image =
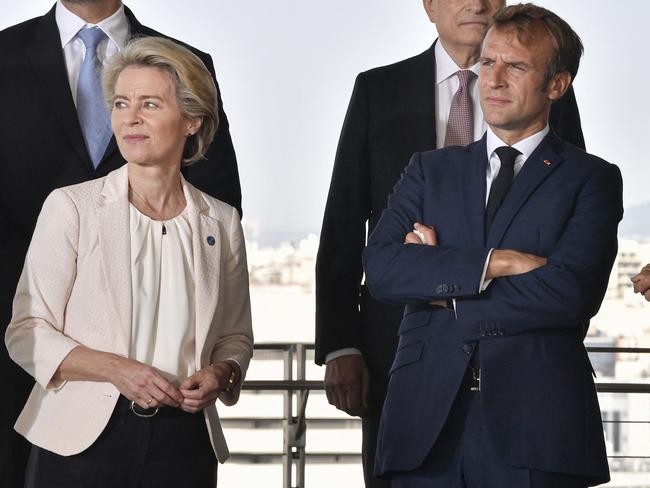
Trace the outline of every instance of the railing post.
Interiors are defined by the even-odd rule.
[[[305,471],[306,457],[305,453],[306,439],[306,416],[305,411],[309,390],[299,390],[297,394],[297,399],[298,417],[295,422],[293,433],[293,444],[296,450],[294,456],[296,460],[296,488],[305,488]],[[306,349],[304,344],[298,344],[296,352],[297,372],[297,380],[306,380]]]
[[[283,429],[284,433],[283,440],[284,447],[283,462],[283,488],[292,488],[292,469],[293,465],[290,427],[293,416],[293,390],[289,388],[284,393],[284,412]],[[295,344],[290,344],[285,351],[284,364],[284,381],[293,381],[293,359],[295,351]]]

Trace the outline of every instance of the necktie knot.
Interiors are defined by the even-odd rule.
[[[459,80],[460,85],[458,86],[466,89],[468,86],[470,81],[474,79],[477,75],[471,70],[460,70],[456,72],[456,74]]]
[[[82,40],[87,50],[95,51],[98,45],[103,39],[107,37],[105,33],[98,27],[94,27],[90,28],[81,30],[77,33],[77,37]]]
[[[501,146],[495,150],[495,151],[501,162],[502,167],[514,168],[515,161],[517,156],[521,154],[521,152],[514,148],[510,146]]]

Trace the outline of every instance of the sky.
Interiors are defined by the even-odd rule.
[[[126,3],[142,23],[212,54],[239,163],[245,218],[259,221],[261,233],[301,234],[319,231],[340,130],[356,75],[363,70],[391,63],[422,52],[430,46],[436,37],[435,26],[428,21],[420,0],[268,0],[264,1],[200,0],[132,0]],[[586,51],[575,84],[588,151],[622,167],[626,208],[649,201],[650,172],[642,142],[650,133],[650,101],[646,88],[650,68],[647,60],[646,18],[650,17],[650,3],[646,0],[541,0],[537,3],[553,10],[569,22],[582,38]],[[53,5],[53,1],[39,0],[20,2],[0,0],[0,28],[43,14]]]

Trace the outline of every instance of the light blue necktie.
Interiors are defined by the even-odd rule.
[[[77,91],[77,109],[78,117],[85,143],[94,167],[97,168],[112,136],[112,132],[109,115],[104,102],[100,79],[100,72],[102,67],[97,57],[96,49],[98,45],[107,35],[98,27],[80,30],[76,36],[82,40],[86,48],[85,56],[80,69]]]

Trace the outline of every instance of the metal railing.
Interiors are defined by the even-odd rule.
[[[305,413],[310,392],[325,390],[322,380],[306,380],[307,351],[315,349],[313,344],[299,343],[278,343],[276,344],[255,344],[255,351],[266,351],[283,359],[284,371],[283,380],[247,380],[243,386],[243,390],[261,392],[283,392],[283,418],[222,418],[225,427],[266,428],[283,428],[283,452],[255,453],[232,452],[232,460],[236,462],[255,463],[277,463],[281,461],[283,466],[283,488],[305,488],[305,468],[307,457],[311,463],[358,463],[361,459],[361,453],[327,452],[318,452],[306,453],[306,433],[308,427],[319,428],[326,426],[361,428],[360,418],[319,418],[307,419]],[[608,382],[597,382],[596,386],[598,393],[650,393],[650,383]],[[587,347],[587,352],[598,353],[627,353],[650,354],[650,348],[618,347],[599,347]],[[610,456],[610,459],[645,458],[645,456]],[[604,420],[604,423],[648,423],[646,422]],[[294,412],[294,398],[296,407]]]

